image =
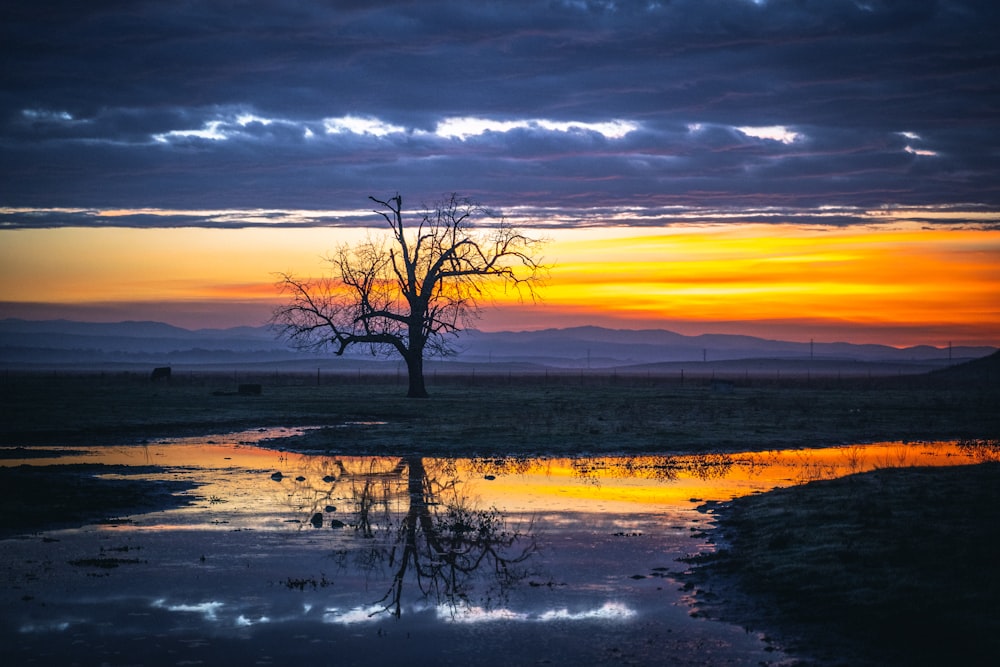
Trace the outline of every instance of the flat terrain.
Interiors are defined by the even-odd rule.
[[[327,428],[288,446],[348,453],[406,453],[454,455],[583,454],[649,452],[689,452],[778,448],[876,441],[997,437],[1000,432],[1000,382],[962,381],[945,375],[930,381],[922,378],[836,379],[713,382],[641,377],[589,376],[545,378],[510,375],[457,377],[430,383],[430,399],[406,399],[404,385],[348,375],[324,377],[321,385],[308,376],[267,376],[253,379],[261,385],[262,395],[237,395],[238,384],[248,381],[223,374],[191,373],[154,383],[145,374],[7,374],[0,377],[0,445],[132,443],[175,435],[207,433],[263,426],[323,426]]]
[[[984,373],[959,370],[917,378],[753,380],[718,382],[639,377],[458,377],[431,383],[429,400],[405,399],[402,384],[349,376],[314,379],[302,376],[240,377],[191,373],[156,383],[139,374],[6,374],[0,377],[0,445],[10,447],[138,443],[165,437],[270,426],[321,426],[302,438],[282,440],[280,447],[351,454],[496,455],[571,455],[650,452],[673,453],[766,449],[889,440],[975,439],[996,444],[1000,430],[1000,377],[994,359]],[[1000,578],[994,564],[1000,545],[1000,463],[963,468],[887,470],[740,499],[719,511],[722,550],[718,557],[696,564],[690,576],[704,613],[723,617],[778,637],[781,643],[822,664],[989,664],[980,658],[1000,652]],[[121,512],[125,505],[162,501],[162,489],[102,488],[92,495],[79,485],[93,476],[66,468],[41,481],[22,468],[5,472],[2,514],[8,517],[23,493],[32,493],[35,527],[72,519],[71,508],[91,518]],[[250,381],[263,385],[261,395],[238,395],[238,384]],[[55,505],[68,492],[88,503]]]

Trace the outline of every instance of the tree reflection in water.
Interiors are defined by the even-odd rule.
[[[386,613],[401,617],[406,586],[415,584],[420,596],[446,606],[454,613],[461,607],[477,604],[487,609],[504,601],[512,588],[529,574],[525,563],[537,550],[531,522],[522,529],[509,529],[506,516],[496,507],[481,509],[463,495],[453,461],[415,456],[367,458],[359,470],[351,470],[343,460],[326,458],[322,463],[325,487],[313,491],[311,515],[320,514],[338,500],[347,500],[354,506],[348,526],[354,530],[354,538],[366,544],[345,549],[337,554],[343,567],[355,566],[371,576],[390,579],[385,594],[374,603],[371,615]],[[474,590],[481,584],[480,594],[473,599]]]
[[[337,533],[335,555],[342,567],[363,572],[370,584],[386,588],[368,608],[371,614],[402,615],[406,589],[454,612],[478,606],[488,610],[504,604],[510,591],[528,576],[528,559],[537,551],[533,523],[527,520],[522,528],[510,529],[507,516],[497,507],[480,508],[465,495],[459,473],[489,480],[504,476],[551,476],[558,486],[560,479],[597,488],[614,479],[644,479],[669,485],[698,480],[704,484],[691,486],[693,496],[728,497],[814,479],[827,479],[877,467],[934,463],[935,455],[951,462],[951,457],[896,442],[813,451],[785,450],[758,452],[559,458],[501,457],[454,460],[413,455],[401,457],[338,457],[303,456],[302,466],[310,483],[298,486],[295,494],[296,511],[309,509],[310,524],[346,527],[351,533]],[[994,440],[956,443],[958,451],[975,460],[1000,460],[1000,445]],[[320,486],[309,485],[322,478]]]
[[[958,446],[961,451],[979,462],[995,462],[1000,461],[1000,439],[993,438],[991,439],[984,439],[962,440],[958,442]]]

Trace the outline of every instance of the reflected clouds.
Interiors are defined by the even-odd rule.
[[[151,606],[155,608],[161,608],[173,612],[178,612],[200,614],[207,621],[214,622],[219,621],[219,613],[226,605],[222,602],[214,601],[195,604],[168,604],[165,599],[160,599],[153,602]],[[243,618],[242,614],[239,618]]]
[[[531,612],[520,612],[505,608],[486,608],[474,606],[457,609],[449,605],[440,605],[430,608],[418,606],[413,608],[412,613],[431,613],[439,622],[461,624],[485,624],[499,622],[532,622],[543,623],[561,621],[626,621],[635,617],[637,612],[622,602],[607,602],[597,607],[572,612],[565,607]],[[178,613],[200,615],[204,621],[232,628],[251,627],[262,624],[295,622],[311,618],[312,606],[304,607],[301,617],[288,617],[272,618],[267,616],[249,617],[237,609],[237,605],[218,602],[209,602],[194,604],[171,604],[161,598],[153,602],[150,607]],[[379,605],[347,609],[329,608],[323,610],[321,619],[323,623],[338,625],[374,624],[379,621],[384,608]],[[35,628],[24,627],[23,632],[45,631],[52,628],[48,626]],[[56,624],[61,631],[71,627],[70,621]]]

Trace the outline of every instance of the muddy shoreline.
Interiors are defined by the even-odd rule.
[[[693,559],[686,586],[692,591],[699,614],[731,622],[765,633],[809,665],[992,665],[1000,651],[1000,577],[995,560],[1000,544],[1000,462],[950,468],[898,468],[881,470],[743,497],[729,503],[702,506],[715,517],[716,527],[709,533],[719,548],[715,553]]]
[[[163,470],[154,466],[77,465],[0,467],[0,539],[54,529],[78,527],[90,523],[121,523],[128,515],[178,507],[188,504],[191,498],[177,495],[194,487],[182,481],[152,481],[135,479],[105,479],[100,475],[139,475]]]

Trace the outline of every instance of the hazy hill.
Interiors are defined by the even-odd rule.
[[[933,372],[934,377],[957,381],[968,382],[985,382],[994,383],[1000,381],[1000,350],[992,354]]]
[[[555,365],[593,368],[666,362],[709,362],[746,359],[804,359],[842,361],[942,362],[968,360],[988,355],[996,349],[991,347],[955,347],[950,350],[926,346],[899,348],[877,345],[858,345],[846,343],[803,343],[766,339],[740,335],[712,334],[688,336],[664,330],[616,330],[597,327],[578,327],[565,329],[552,329],[530,332],[465,332],[457,345],[462,351],[460,357],[469,361],[505,360],[526,361],[548,360]]]
[[[0,363],[37,364],[178,362],[183,363],[206,363],[231,360],[271,360],[295,356],[284,342],[278,340],[268,327],[240,327],[228,329],[205,329],[193,331],[158,322],[132,321],[113,323],[90,323],[65,320],[35,321],[7,319],[0,321]]]
[[[712,334],[688,336],[665,330],[618,330],[589,326],[524,332],[496,332],[466,331],[454,342],[458,354],[450,360],[468,365],[497,364],[528,364],[541,367],[585,369],[619,368],[678,363],[720,363],[737,360],[779,360],[789,362],[829,363],[834,362],[911,364],[925,371],[986,356],[996,351],[994,347],[955,347],[951,350],[926,346],[899,349],[885,346],[817,342],[813,344],[734,335]],[[267,326],[190,330],[158,322],[87,323],[64,320],[36,321],[0,319],[0,363],[10,367],[121,364],[146,365],[186,365],[306,362],[322,355],[294,351]],[[351,354],[358,363],[371,357]]]

